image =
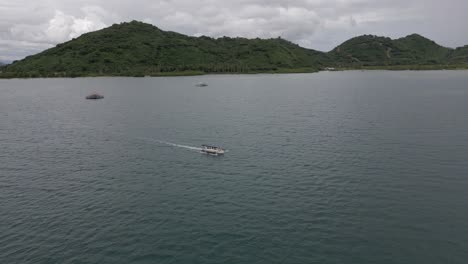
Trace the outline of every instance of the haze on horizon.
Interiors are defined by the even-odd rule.
[[[34,54],[87,32],[98,30],[116,23],[134,20],[150,23],[164,30],[168,30],[194,36],[206,35],[213,37],[229,36],[234,37],[260,38],[282,37],[305,47],[323,51],[328,51],[349,38],[364,34],[372,34],[396,38],[417,33],[429,38],[442,45],[452,48],[468,44],[468,22],[465,18],[465,13],[468,8],[468,1],[464,0],[325,0],[235,0],[227,2],[223,1],[207,0],[192,1],[188,0],[60,0],[37,0],[33,2],[26,0],[0,0],[0,60],[9,61],[23,58],[28,55]]]

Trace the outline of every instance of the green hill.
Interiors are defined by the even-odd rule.
[[[384,37],[365,35],[350,39],[327,53],[304,48],[281,38],[272,39],[220,38],[216,39],[208,37],[192,37],[173,32],[163,31],[149,24],[134,21],[129,23],[116,24],[110,27],[86,34],[35,55],[29,56],[24,59],[2,67],[0,77],[20,77],[105,76],[184,75],[210,73],[246,73],[269,72],[312,72],[329,67],[341,69],[375,67],[385,68],[410,69],[416,67],[420,69],[446,68],[450,65],[468,67],[468,47],[453,49],[443,47],[428,39],[416,34],[394,40]]]
[[[118,75],[154,75],[186,72],[184,73],[263,72],[290,71],[317,71],[322,67],[331,63],[327,54],[302,48],[297,45],[282,39],[267,39],[223,38],[215,39],[207,37],[192,37],[172,32],[163,31],[154,26],[134,21],[129,23],[118,24],[102,30],[85,34],[78,38],[59,45],[36,55],[30,56],[7,67],[6,72],[13,74],[29,76]]]
[[[406,37],[394,40],[389,38],[370,35],[359,36],[345,42],[330,52],[331,55],[339,66],[379,66],[402,65],[434,65],[447,64],[450,59],[451,49],[443,47],[428,39],[416,34],[414,34]]]
[[[451,60],[450,62],[454,64],[468,64],[468,44],[467,46],[456,48],[451,54]]]

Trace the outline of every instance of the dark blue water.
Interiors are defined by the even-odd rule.
[[[311,263],[466,263],[468,258],[468,72],[381,72],[375,71],[285,75],[256,75],[159,78],[111,78],[0,80],[0,263]],[[202,144],[220,145],[230,151],[223,157],[204,156],[195,149]],[[106,98],[98,101],[83,100],[92,91],[102,92]],[[200,81],[208,83],[209,87],[194,87]]]

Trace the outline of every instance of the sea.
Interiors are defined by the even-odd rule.
[[[0,80],[0,263],[84,264],[89,263],[110,264],[139,263],[262,264],[349,263],[354,264],[437,263],[468,264],[468,71],[346,71],[303,74],[212,75],[190,77],[23,79]],[[225,156],[210,156],[199,153],[201,144],[215,145],[227,149]],[[103,100],[85,100],[86,96],[95,92],[105,95]],[[196,87],[199,82],[207,83],[207,87]]]

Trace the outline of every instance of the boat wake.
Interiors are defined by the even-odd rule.
[[[151,141],[157,143],[158,143],[175,147],[180,148],[182,148],[195,151],[201,151],[202,149],[203,148],[191,146],[178,144],[166,141],[153,139],[147,138],[139,138],[146,141]]]
[[[193,146],[178,144],[162,140],[144,137],[133,137],[133,139],[139,140],[143,141],[156,143],[170,146],[195,151],[201,152],[203,148]],[[110,132],[106,130],[105,132],[117,137],[123,137],[128,138],[128,136],[122,133],[114,132]],[[82,124],[81,125],[81,126],[90,129],[94,129],[93,127]],[[229,152],[229,150],[225,150],[225,152]],[[104,130],[100,131],[98,132],[104,132]]]

